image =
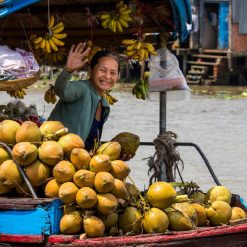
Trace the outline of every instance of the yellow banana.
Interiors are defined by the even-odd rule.
[[[50,29],[54,26],[55,22],[55,19],[53,15],[51,15],[50,18],[48,25],[48,29]]]
[[[120,15],[120,18],[126,21],[127,22],[131,21],[133,19],[128,15]]]
[[[118,11],[120,12],[120,15],[129,15],[132,11],[132,9],[128,8],[128,9],[122,11]]]
[[[134,39],[124,39],[123,41],[122,39],[122,44],[125,45],[131,45],[135,43],[137,41]]]
[[[63,39],[67,37],[67,34],[65,33],[53,33],[53,36],[58,39]]]
[[[104,20],[102,23],[103,28],[105,28],[105,30],[108,26],[111,20],[111,18],[107,18],[109,19]]]
[[[138,40],[136,43],[135,49],[138,50],[141,48],[142,44],[143,43]]]
[[[116,7],[117,11],[118,10],[123,6],[124,2],[125,1],[118,1]]]
[[[118,31],[120,32],[124,31],[123,30],[121,23],[117,20],[116,21],[116,26]]]
[[[138,51],[138,54],[140,59],[138,60],[143,61],[145,58],[144,54],[145,55],[144,53],[146,52],[144,51],[145,49],[144,48],[140,48]]]
[[[51,36],[52,41],[57,45],[60,46],[64,46],[64,42],[61,41],[53,36]]]
[[[103,20],[107,19],[111,17],[109,14],[103,14],[100,16],[101,20]]]
[[[33,41],[34,44],[39,44],[42,40],[43,39],[40,35],[40,37],[35,38]]]
[[[64,26],[64,23],[63,22],[59,22],[59,23],[52,27],[51,29],[52,31],[62,26]]]
[[[44,37],[40,43],[40,48],[43,49],[45,48],[45,42],[46,44]]]
[[[118,10],[119,13],[121,13],[129,8],[128,7],[126,4],[123,4]]]
[[[45,50],[47,53],[51,53],[51,48],[50,44],[48,40],[45,40]]]
[[[61,33],[64,29],[64,25],[60,25],[62,26],[57,27],[59,28],[53,29],[52,33],[56,34]]]
[[[131,45],[127,46],[126,50],[129,51],[134,50],[136,46],[136,42]]]
[[[51,38],[49,38],[48,41],[50,45],[50,46],[54,51],[58,51],[58,48]]]
[[[118,20],[121,25],[126,28],[128,27],[128,23],[123,19],[122,20],[121,15]]]
[[[132,57],[137,54],[137,51],[136,50],[132,50],[130,51],[126,51],[126,54],[129,56],[127,57]]]

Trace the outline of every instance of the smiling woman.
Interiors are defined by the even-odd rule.
[[[103,126],[109,115],[110,107],[103,94],[114,86],[118,79],[119,73],[119,59],[112,51],[98,51],[93,57],[90,64],[91,71],[91,75],[89,80],[70,81],[71,76],[74,71],[82,69],[87,62],[87,56],[90,51],[90,48],[86,48],[86,43],[81,43],[76,46],[72,46],[64,69],[58,77],[55,83],[54,92],[58,95],[60,99],[51,113],[49,120],[55,120],[60,121],[68,128],[70,132],[80,135],[84,142],[87,150],[89,150],[93,148],[95,141],[99,142],[102,132]]]

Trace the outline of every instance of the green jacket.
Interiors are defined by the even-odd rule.
[[[99,101],[102,100],[102,119],[103,123],[107,120],[110,111],[110,107],[108,103],[105,98],[100,96],[97,92],[93,86],[90,81],[86,80],[73,81],[69,81],[72,75],[64,70],[63,70],[58,77],[55,83],[54,90],[56,94],[60,99],[51,113],[48,120],[52,120],[61,121],[69,130],[69,132],[78,134],[85,142],[90,132],[90,131]]]

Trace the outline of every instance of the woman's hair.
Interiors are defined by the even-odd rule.
[[[92,58],[90,64],[90,68],[92,69],[94,68],[97,63],[98,65],[99,60],[104,57],[112,57],[118,64],[118,71],[120,71],[120,61],[118,55],[112,51],[108,50],[102,50],[97,52],[96,52]]]

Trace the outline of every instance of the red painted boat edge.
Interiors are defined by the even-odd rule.
[[[5,242],[5,243],[9,242],[14,243],[41,243],[45,242],[45,239],[43,235],[23,235],[5,234],[0,234],[0,242]]]

